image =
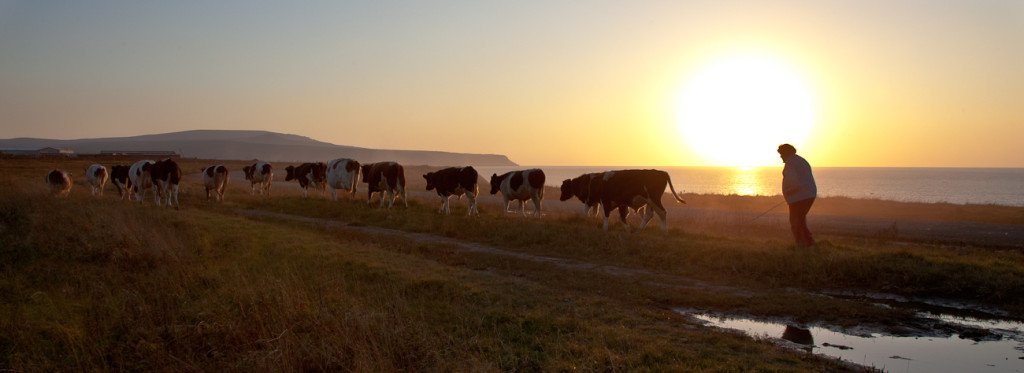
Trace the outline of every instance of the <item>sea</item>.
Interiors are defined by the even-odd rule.
[[[910,202],[968,204],[988,204],[1012,206],[1024,206],[1024,168],[884,168],[862,167],[816,167],[813,171],[820,197],[840,196]],[[733,168],[729,167],[684,167],[518,166],[514,167],[475,167],[486,180],[493,173],[500,174],[509,171],[530,168],[544,169],[548,186],[560,186],[562,181],[586,173],[638,168],[654,168],[667,171],[677,192],[684,193],[733,195],[775,196],[781,193],[782,167]]]

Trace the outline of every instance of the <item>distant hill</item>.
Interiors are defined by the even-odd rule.
[[[396,161],[402,164],[444,166],[457,165],[492,166],[516,166],[514,162],[504,155],[461,153],[434,151],[372,149],[327,143],[302,136],[264,131],[220,130],[194,130],[181,132],[125,137],[64,140],[29,138],[0,139],[0,149],[34,149],[46,147],[69,148],[80,154],[94,154],[103,151],[177,151],[181,156],[208,159],[257,159],[286,162],[322,161],[343,157],[351,158],[363,163],[383,161]]]

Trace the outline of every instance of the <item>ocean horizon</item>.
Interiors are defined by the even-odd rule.
[[[908,202],[967,204],[990,204],[1012,206],[1024,206],[1024,168],[880,167],[814,167],[813,171],[818,189],[818,197],[839,197],[864,198]],[[508,171],[531,168],[539,168],[545,171],[547,185],[558,187],[563,180],[588,173],[627,169],[660,169],[669,173],[676,192],[683,193],[764,196],[781,195],[782,165],[744,168],[732,167],[708,167],[688,166],[684,167],[612,166],[510,166],[476,167],[483,178],[488,180],[492,173],[500,174]]]

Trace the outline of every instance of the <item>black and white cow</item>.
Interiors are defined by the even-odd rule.
[[[450,214],[450,198],[452,195],[461,197],[464,193],[468,198],[469,206],[467,215],[479,214],[476,201],[476,197],[479,193],[478,186],[478,173],[472,166],[465,167],[452,167],[433,172],[428,173],[423,176],[427,183],[426,190],[436,190],[436,192],[442,199],[442,204],[439,212],[446,214]]]
[[[132,165],[129,170],[129,181],[132,186],[132,199],[141,203],[143,200],[147,191],[151,189],[153,185],[148,169],[156,161],[150,160],[140,160]]]
[[[591,180],[596,177],[604,174],[602,173],[587,173],[572,179],[567,179],[562,182],[560,189],[560,201],[566,201],[574,197],[580,200],[584,204],[584,208],[583,212],[585,216],[598,215],[598,209],[600,206],[600,200],[597,198],[591,198],[590,188]]]
[[[302,190],[303,197],[307,197],[309,187],[322,190],[326,182],[326,177],[327,165],[322,162],[304,163],[298,166],[290,166],[286,167],[286,176],[285,181],[297,180]]]
[[[385,197],[389,200],[387,207],[391,208],[395,199],[400,197],[404,202],[406,207],[408,207],[408,202],[406,194],[406,181],[404,173],[404,167],[396,162],[378,162],[360,166],[363,177],[363,182],[368,184],[368,205],[372,203],[374,193],[380,193],[381,199],[381,208],[384,207]]]
[[[133,191],[133,185],[129,176],[130,172],[130,166],[126,165],[115,165],[111,167],[110,177],[111,175],[111,181],[118,191],[121,200],[130,198]]]
[[[607,232],[610,212],[617,209],[626,230],[631,231],[626,218],[630,208],[637,209],[647,207],[638,231],[642,231],[655,213],[660,217],[662,230],[667,232],[667,217],[666,210],[661,201],[666,185],[671,188],[672,194],[678,203],[686,203],[677,195],[667,172],[659,170],[620,170],[605,172],[599,176],[590,178],[590,200],[598,199],[603,206],[604,215],[603,228]]]
[[[539,169],[529,169],[527,170],[513,171],[502,174],[503,175],[492,174],[490,181],[491,189],[489,193],[493,195],[500,191],[502,193],[504,210],[508,211],[510,201],[518,201],[520,206],[520,213],[525,216],[525,201],[529,200],[533,202],[534,208],[533,216],[541,217],[541,205],[544,195],[544,185],[546,177],[543,171]]]
[[[109,179],[109,174],[105,166],[98,164],[91,164],[86,171],[86,179],[92,188],[91,191],[92,195],[98,195],[102,196],[105,186]]]
[[[71,178],[71,174],[62,170],[55,169],[48,172],[45,178],[45,180],[50,190],[50,193],[59,197],[64,197],[69,194],[73,184]]]
[[[254,164],[243,167],[246,180],[250,181],[251,190],[249,194],[256,194],[258,189],[260,195],[266,194],[269,197],[273,178],[273,166],[267,162],[257,160]]]
[[[224,198],[224,195],[229,178],[229,170],[222,164],[208,166],[202,170],[204,187],[206,192],[206,199],[209,200],[211,196],[211,190],[213,193],[215,201],[222,202]]]
[[[143,167],[149,174],[155,190],[155,201],[158,207],[166,204],[169,208],[173,203],[174,209],[179,209],[178,193],[182,172],[177,163],[173,160],[168,158]]]
[[[340,158],[329,161],[327,165],[327,185],[331,192],[332,200],[337,201],[337,189],[341,189],[347,191],[350,195],[354,197],[356,192],[356,187],[361,168],[359,162],[346,158]]]

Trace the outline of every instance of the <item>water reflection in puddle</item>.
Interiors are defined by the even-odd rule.
[[[802,328],[789,325],[738,318],[725,318],[699,313],[692,313],[685,310],[676,311],[690,316],[714,326],[742,331],[754,337],[781,338],[801,346],[808,351],[837,358],[860,365],[882,369],[893,372],[1024,372],[1024,343],[1021,339],[1022,323],[1000,322],[993,333],[1003,336],[1003,340],[978,342],[970,339],[962,339],[957,335],[948,338],[934,337],[899,337],[876,334],[869,336],[857,336],[832,331],[818,327]],[[947,322],[966,324],[986,324],[985,328],[993,328],[988,322],[979,320],[967,320],[949,317]]]

